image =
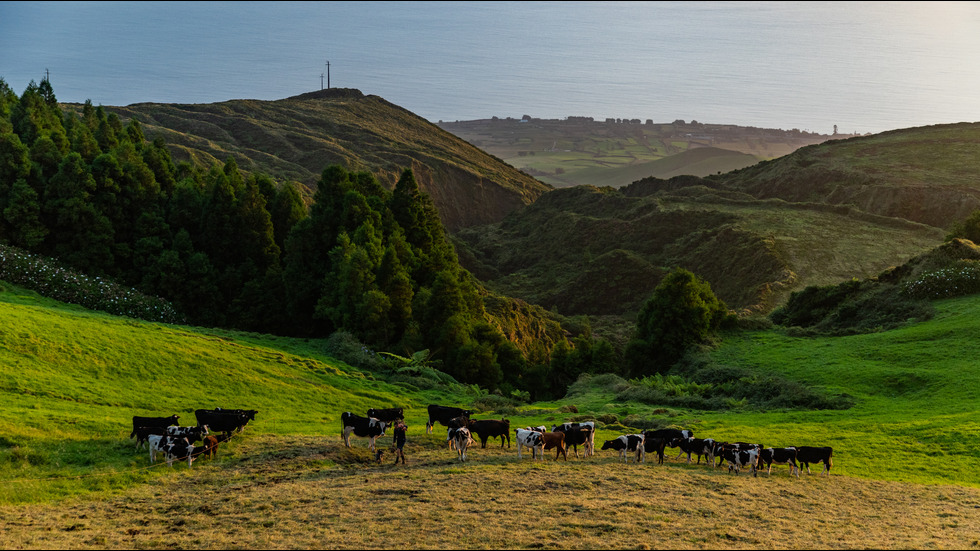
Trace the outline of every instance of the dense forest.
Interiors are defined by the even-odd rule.
[[[285,335],[323,338],[342,330],[369,347],[402,355],[428,349],[435,366],[462,382],[505,391],[535,388],[537,396],[561,395],[582,371],[616,371],[615,352],[603,341],[594,342],[588,334],[534,354],[523,353],[486,316],[482,284],[461,266],[430,198],[419,189],[412,171],[406,169],[392,190],[384,188],[375,176],[334,165],[325,167],[309,208],[294,184],[277,182],[270,175],[243,172],[231,157],[221,166],[204,167],[174,162],[163,139],[147,141],[136,118],[124,125],[118,116],[86,102],[79,115],[60,109],[50,82],[31,83],[20,97],[0,78],[0,243],[57,260],[90,277],[106,278],[167,300],[192,324]]]

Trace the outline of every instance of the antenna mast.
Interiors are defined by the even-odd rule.
[[[326,62],[327,71],[326,76],[327,74],[327,89],[330,89],[330,63],[328,59]]]

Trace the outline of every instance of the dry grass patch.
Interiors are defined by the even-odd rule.
[[[53,504],[0,507],[0,540],[5,548],[381,548],[385,549],[426,548],[716,548],[734,545],[752,548],[967,548],[980,546],[980,490],[950,486],[924,486],[830,476],[790,477],[785,466],[757,478],[668,460],[667,465],[621,463],[612,453],[565,461],[517,459],[515,449],[471,448],[466,464],[460,463],[437,435],[417,435],[407,445],[408,466],[393,465],[391,455],[378,465],[362,440],[348,451],[335,435],[316,437],[253,436],[228,455],[211,463],[202,461],[189,470],[182,464],[160,480],[112,495]]]

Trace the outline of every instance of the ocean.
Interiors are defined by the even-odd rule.
[[[508,117],[564,118],[568,116],[691,121],[831,133],[837,124],[841,133],[868,133],[933,124],[980,121],[980,64],[973,59],[980,50],[980,2],[175,2],[0,2],[0,76],[17,93],[48,75],[59,101],[119,105],[145,102],[209,103],[235,99],[275,100],[327,87],[345,87],[380,96],[433,122]]]

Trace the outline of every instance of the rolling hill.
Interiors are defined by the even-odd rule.
[[[390,189],[405,168],[412,168],[421,189],[431,195],[445,226],[452,229],[497,221],[514,209],[532,202],[550,187],[519,171],[427,121],[374,95],[365,95],[354,89],[326,89],[276,101],[234,100],[211,104],[165,104],[143,103],[120,107],[104,107],[107,112],[115,113],[125,122],[137,117],[148,139],[164,137],[176,161],[186,160],[205,165],[222,164],[232,156],[243,170],[264,172],[280,180],[297,181],[312,191],[326,166],[337,163],[352,171],[371,171]],[[65,107],[80,110],[80,105],[69,104]]]
[[[650,177],[619,189],[584,186],[554,191],[495,225],[463,229],[456,236],[462,262],[494,289],[569,314],[632,316],[668,268],[678,265],[701,275],[730,307],[748,313],[768,313],[797,289],[874,276],[939,244],[950,225],[980,207],[980,183],[974,178],[980,157],[980,123],[916,128],[807,146],[787,156],[709,178],[680,176],[665,180]]]

